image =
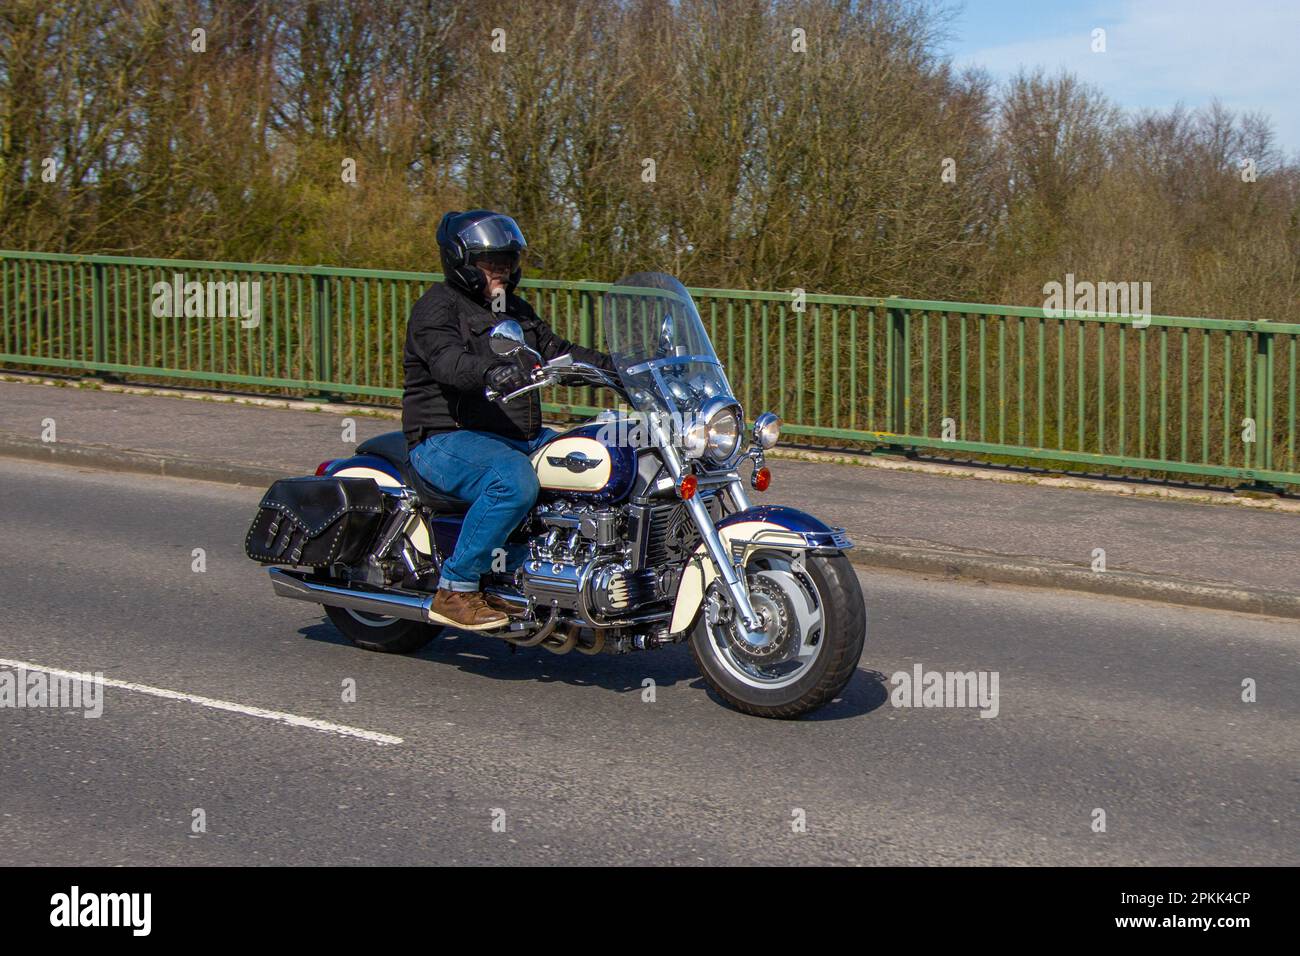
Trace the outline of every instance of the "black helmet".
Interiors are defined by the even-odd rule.
[[[448,212],[441,221],[436,236],[446,281],[477,298],[482,298],[487,284],[481,271],[471,263],[475,256],[487,253],[513,254],[513,264],[506,286],[512,293],[521,277],[520,254],[528,246],[521,231],[512,217],[483,209],[464,212]]]

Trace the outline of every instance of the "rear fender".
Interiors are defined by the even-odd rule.
[[[371,478],[383,489],[397,489],[405,486],[399,470],[385,459],[372,455],[359,455],[348,458],[336,460],[329,465],[324,474],[330,477],[358,477]],[[405,531],[414,548],[423,555],[432,555],[428,526],[418,513],[413,513]]]

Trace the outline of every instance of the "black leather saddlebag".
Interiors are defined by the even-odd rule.
[[[304,477],[277,480],[265,494],[246,538],[246,553],[252,559],[263,563],[318,567],[339,563],[352,564],[366,555],[379,530],[385,510],[383,492],[371,478]]]

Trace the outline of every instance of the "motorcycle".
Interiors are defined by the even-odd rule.
[[[506,318],[488,333],[494,354],[529,360],[528,385],[506,395],[485,392],[489,400],[506,402],[561,381],[603,386],[620,397],[623,406],[560,434],[531,455],[541,490],[535,506],[511,535],[481,585],[509,613],[507,623],[489,637],[557,653],[620,654],[686,642],[702,675],[719,697],[743,713],[789,719],[822,707],[842,692],[857,667],[866,636],[866,611],[860,584],[844,552],[853,545],[844,531],[792,507],[753,503],[738,468],[751,461],[750,489],[765,493],[772,479],[763,454],[779,440],[780,418],[769,412],[756,416],[746,449],[743,413],[690,295],[676,279],[659,273],[637,273],[613,285],[603,299],[602,322],[616,375],[563,355],[547,363],[527,345],[518,322]],[[324,462],[312,477],[278,480],[264,496],[245,543],[248,556],[267,566],[277,595],[319,603],[339,631],[361,649],[392,653],[415,652],[444,631],[428,617],[441,563],[453,551],[468,504],[431,487],[411,466],[401,431],[368,439],[348,458]]]

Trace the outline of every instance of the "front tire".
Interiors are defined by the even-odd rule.
[[[842,693],[856,670],[866,639],[866,611],[860,584],[849,560],[841,553],[829,556],[808,556],[801,567],[788,552],[762,550],[753,552],[745,568],[755,609],[776,628],[777,647],[757,650],[744,646],[716,610],[727,610],[719,593],[713,593],[700,613],[689,642],[693,658],[711,688],[731,706],[750,715],[788,720],[816,710]],[[722,587],[720,579],[712,589]]]
[[[327,605],[325,609],[327,616],[337,629],[355,645],[366,650],[382,653],[404,654],[413,652],[422,648],[443,631],[442,627],[415,621],[373,614]]]

